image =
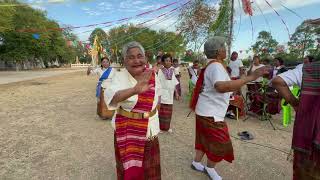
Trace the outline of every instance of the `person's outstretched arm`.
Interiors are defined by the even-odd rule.
[[[264,76],[264,75],[269,73],[269,67],[265,66],[258,69],[249,75],[237,80],[225,81],[219,81],[214,84],[214,88],[219,92],[221,93],[232,92],[239,90],[242,86],[249,82],[253,81],[260,77]]]
[[[292,94],[288,86],[284,80],[280,77],[278,76],[272,80],[272,86],[279,92],[280,96],[284,98],[294,109],[297,110],[297,109],[299,102],[297,98]]]

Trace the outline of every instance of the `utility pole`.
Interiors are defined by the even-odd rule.
[[[231,50],[233,35],[233,30],[234,14],[234,0],[231,0],[231,7],[230,22],[230,29],[228,43],[228,56],[232,55],[231,54]]]

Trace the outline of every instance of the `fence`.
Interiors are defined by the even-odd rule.
[[[86,68],[90,66],[92,64],[84,64],[78,63],[80,64],[71,64],[71,68]]]

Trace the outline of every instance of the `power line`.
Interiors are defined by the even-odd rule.
[[[242,23],[242,12],[240,9],[240,17],[238,31],[236,36],[234,40],[234,41],[238,38],[240,31]],[[240,0],[238,0],[239,8],[243,9],[241,8],[242,6]]]
[[[291,9],[287,7],[283,4],[281,2],[281,6],[285,8],[285,9],[289,11],[301,19],[304,20],[304,18],[298,14],[298,13]]]
[[[177,3],[183,0],[179,0],[162,6],[156,9],[151,10],[141,13],[138,14],[134,16],[130,17],[123,18],[116,20],[99,23],[86,25],[80,26],[72,26],[61,28],[50,28],[46,29],[46,31],[51,30],[61,30],[59,31],[66,29],[75,29],[87,27],[92,27],[100,25],[111,24],[115,23],[129,20],[135,18],[133,17],[138,17],[146,15],[154,12],[159,11],[168,7],[172,6]],[[35,29],[19,29],[18,32],[40,32],[43,30]]]
[[[265,22],[269,29],[270,35],[271,33],[271,27],[268,20],[267,19],[265,15],[262,10],[258,4],[259,3],[255,3],[256,6],[262,15],[263,15]]]
[[[290,33],[289,29],[286,23],[282,17],[278,12],[278,11],[274,9],[270,3],[266,0],[264,0],[267,4],[277,15],[280,19],[284,25],[288,33],[289,38],[289,40],[291,36]]]

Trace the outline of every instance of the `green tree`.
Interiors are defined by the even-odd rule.
[[[3,32],[8,30],[12,30],[13,28],[13,17],[15,13],[16,9],[15,7],[11,6],[12,7],[4,6],[0,6],[0,32]],[[12,1],[4,0],[0,2],[0,4],[4,5],[7,4],[8,4]]]
[[[182,34],[184,38],[190,47],[193,47],[194,52],[195,51],[199,51],[203,43],[205,38],[208,36],[209,32],[210,26],[215,20],[216,10],[212,7],[211,7],[202,0],[196,0],[183,7],[179,15],[179,23],[177,28]]]
[[[270,33],[266,31],[260,31],[256,42],[253,46],[252,44],[252,48],[255,54],[261,56],[262,59],[267,58],[272,55],[276,48],[278,44],[278,42],[272,37],[271,33]]]
[[[297,27],[296,30],[290,39],[290,40],[288,44],[290,48],[290,52],[301,58],[302,58],[309,52],[313,49],[316,48],[316,39],[319,38],[319,35],[317,35],[317,32],[320,28],[306,23],[303,23]]]
[[[103,45],[107,45],[108,38],[107,34],[103,29],[99,28],[95,28],[92,32],[89,37],[89,41],[91,45],[93,45],[95,37],[97,36],[98,37],[104,49],[105,48],[107,47],[103,46]]]
[[[113,52],[111,56],[113,60],[119,59],[121,56],[121,49],[123,45],[131,41],[136,41],[140,42],[147,52],[152,56],[157,55],[157,51],[169,52],[173,53],[173,55],[181,53],[185,51],[185,46],[184,39],[182,35],[171,32],[167,32],[163,30],[157,31],[151,29],[146,27],[139,27],[132,25],[125,25],[118,27],[113,28],[108,32],[109,48]]]
[[[52,20],[48,19],[46,13],[42,11],[34,9],[28,5],[13,1],[10,3],[21,4],[16,11],[12,10],[10,15],[12,23],[11,24],[12,28],[0,31],[1,42],[0,45],[0,60],[11,61],[18,63],[21,63],[25,61],[29,61],[34,62],[39,59],[47,62],[57,60],[64,63],[72,62],[76,54],[76,46],[67,46],[66,41],[68,38],[64,36],[62,31],[59,31],[60,27],[58,23]],[[0,11],[2,14],[6,11]],[[0,2],[1,5],[5,2]],[[77,39],[73,34],[75,40]]]
[[[214,22],[210,25],[210,29],[209,30],[210,34],[217,36],[228,37],[229,37],[230,29],[230,23],[231,9],[231,5],[230,0],[222,0],[219,7],[218,14],[219,12],[218,16]]]

